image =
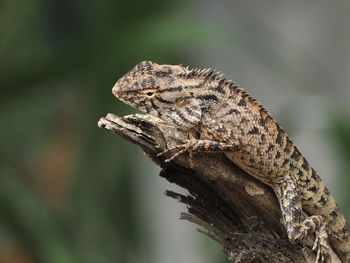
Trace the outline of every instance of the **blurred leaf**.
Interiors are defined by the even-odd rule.
[[[0,171],[0,203],[2,214],[2,221],[8,225],[19,241],[25,247],[32,252],[39,262],[63,262],[68,263],[75,262],[74,258],[62,236],[62,226],[57,218],[49,210],[45,205],[43,201],[39,199],[30,187],[18,178],[15,171],[3,167]]]

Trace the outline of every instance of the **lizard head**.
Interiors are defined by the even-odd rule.
[[[180,65],[159,65],[149,61],[145,61],[138,64],[130,71],[117,81],[112,90],[113,94],[119,99],[125,103],[144,112],[160,118],[169,124],[186,128],[191,128],[197,125],[200,121],[205,107],[208,108],[208,99],[205,104],[199,99],[202,92],[205,93],[201,87],[209,79],[204,77],[209,75],[209,70],[191,70]]]

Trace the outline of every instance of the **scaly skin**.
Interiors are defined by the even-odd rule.
[[[317,252],[317,262],[327,262],[329,243],[342,262],[350,262],[350,244],[349,231],[344,217],[340,211],[334,199],[317,174],[278,124],[263,107],[232,81],[227,81],[219,74],[208,69],[200,70],[191,70],[180,65],[160,65],[147,61],[140,63],[118,81],[113,88],[113,94],[122,101],[145,112],[158,117],[169,124],[189,130],[192,137],[186,143],[161,154],[167,154],[176,151],[167,161],[174,159],[177,155],[187,151],[195,152],[204,151],[210,152],[223,151],[232,162],[257,179],[271,187],[276,194],[279,201],[289,240],[293,242],[300,242],[308,235],[315,233],[315,241],[314,248]],[[303,221],[302,216],[303,209],[310,216]]]

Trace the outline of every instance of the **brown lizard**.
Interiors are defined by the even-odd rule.
[[[350,262],[350,240],[349,231],[345,219],[332,196],[320,178],[279,125],[259,103],[232,81],[224,79],[222,75],[210,69],[190,69],[181,65],[159,65],[149,61],[145,61],[140,63],[118,80],[113,89],[113,94],[123,102],[154,116],[158,117],[168,124],[188,130],[191,137],[186,143],[161,153],[160,155],[167,155],[173,153],[167,161],[173,160],[178,155],[185,152],[223,152],[232,162],[257,179],[271,187],[274,191],[279,201],[288,237],[291,242],[300,242],[310,235],[316,234],[313,249],[317,251],[316,262],[327,262],[329,245],[333,248],[342,262]],[[303,221],[303,211],[309,216]]]

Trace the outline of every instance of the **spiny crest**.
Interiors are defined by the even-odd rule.
[[[252,97],[243,89],[238,86],[233,80],[227,80],[225,79],[223,74],[216,70],[212,70],[211,68],[199,69],[197,68],[190,70],[187,66],[185,70],[190,71],[186,74],[182,74],[183,77],[191,78],[192,77],[203,77],[207,79],[217,80],[219,85],[227,85],[231,88],[230,89],[237,93],[241,94],[242,98],[244,98],[251,102],[255,102],[256,104],[259,108],[261,112],[267,112],[267,110],[258,102]]]
[[[236,93],[241,94],[241,97],[249,101],[249,102],[253,102],[258,107],[261,112],[268,113],[268,111],[263,107],[261,103],[259,103],[256,99],[252,97],[243,89],[233,81],[231,80],[226,80],[221,73],[219,76],[217,75],[216,79],[220,80],[218,81],[219,85],[228,85],[232,91],[233,91]]]
[[[196,68],[194,69],[190,69],[187,67],[185,67],[187,73],[182,74],[183,77],[190,79],[190,78],[199,77],[203,78],[217,81],[218,81],[219,86],[224,85],[228,86],[230,90],[236,94],[240,94],[241,97],[246,100],[253,103],[258,107],[260,112],[263,113],[268,113],[268,112],[262,105],[262,104],[257,101],[252,97],[243,89],[238,86],[234,81],[225,79],[223,74],[216,70],[212,70],[211,68],[200,69]]]
[[[220,78],[223,76],[219,71],[213,70],[210,68],[199,69],[199,68],[190,69],[189,67],[185,67],[186,71],[186,73],[182,73],[178,76],[183,77],[189,78],[196,77],[202,77],[216,79]]]
[[[214,70],[210,68],[200,69],[196,68],[192,69],[189,69],[189,67],[185,67],[187,73],[183,73],[179,75],[182,77],[189,78],[198,77],[202,77],[206,79],[217,80],[219,85],[225,85],[229,86],[231,90],[235,91],[236,93],[240,93],[242,97],[247,99],[248,101],[255,102],[262,112],[267,112],[260,103],[259,103],[244,90],[237,85],[233,80],[227,80],[225,79],[223,74],[218,71],[214,69]]]
[[[244,98],[251,102],[255,103],[255,104],[259,109],[260,112],[268,113],[268,112],[263,106],[263,105],[254,98],[249,95],[246,91],[241,88],[238,87],[240,86],[236,86],[235,88],[238,93],[240,93],[242,98]]]
[[[189,67],[185,67],[187,73],[182,73],[178,76],[188,78],[198,77],[202,77],[206,79],[217,80],[220,85],[224,84],[225,85],[230,85],[231,88],[237,88],[239,87],[234,81],[230,80],[226,80],[221,72],[214,69],[208,68],[200,69],[196,68],[192,69],[189,69]]]

